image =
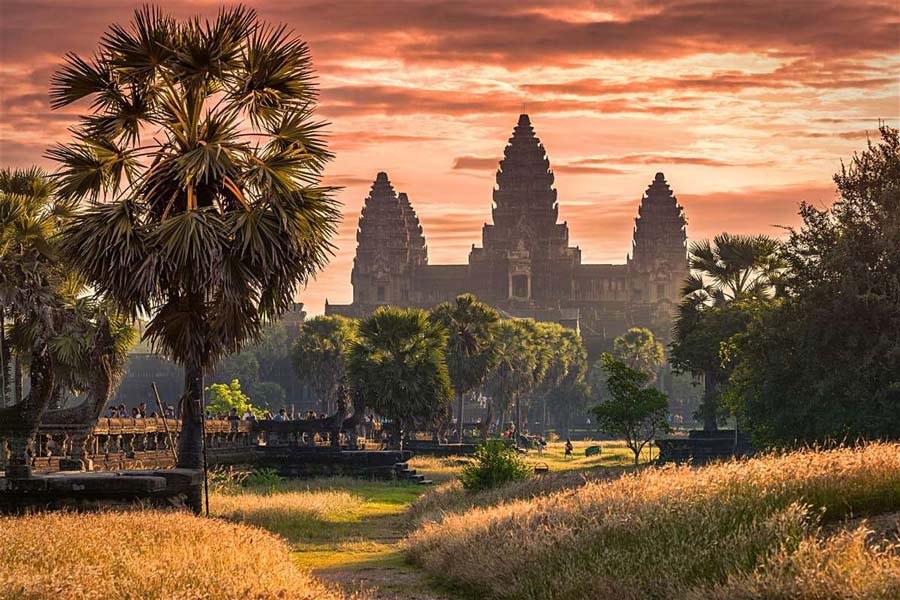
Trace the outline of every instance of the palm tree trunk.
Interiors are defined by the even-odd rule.
[[[178,461],[177,466],[182,469],[188,469],[199,470],[203,468],[203,421],[204,417],[203,396],[203,370],[197,362],[184,368],[185,393],[181,402],[181,434],[178,440]],[[202,507],[202,491],[198,489],[188,499],[188,504],[195,514],[200,514]]]
[[[457,437],[457,442],[461,444],[463,441],[464,408],[464,396],[461,392],[457,392],[458,402],[458,409],[457,432],[456,439]]]
[[[515,400],[515,437],[514,444],[518,447],[519,438],[521,434],[521,408],[520,399],[518,395]]]
[[[713,432],[718,430],[717,415],[717,378],[712,374],[704,374],[704,395],[700,409],[703,421],[704,432]]]
[[[0,306],[0,369],[2,369],[2,373],[0,373],[0,408],[5,408],[8,404],[8,393],[7,389],[8,377],[8,363],[5,344],[5,309]]]
[[[542,396],[541,419],[541,436],[545,438],[546,432],[547,408],[546,393]]]
[[[18,404],[22,402],[23,396],[23,368],[21,356],[17,354],[15,358],[13,377],[14,379],[14,404]]]

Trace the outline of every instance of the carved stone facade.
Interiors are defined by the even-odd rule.
[[[669,339],[673,312],[678,303],[681,283],[688,274],[684,213],[661,173],[657,173],[642,199],[635,223],[633,251],[624,264],[582,264],[580,248],[569,246],[568,224],[558,222],[558,205],[553,173],[545,150],[526,115],[522,114],[500,161],[493,197],[492,222],[483,226],[481,247],[472,247],[467,265],[428,265],[427,248],[419,221],[405,194],[396,194],[385,173],[379,173],[364,206],[357,234],[358,248],[352,273],[353,303],[349,305],[326,304],[326,313],[361,317],[380,305],[429,307],[469,291],[509,315],[559,322],[579,329],[593,352],[609,347],[610,341],[632,326],[650,327],[661,340]]]

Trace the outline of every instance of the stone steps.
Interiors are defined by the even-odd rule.
[[[433,482],[425,477],[426,476],[417,473],[416,469],[410,468],[406,462],[400,462],[395,464],[395,473],[398,479],[403,480],[420,485],[431,485]]]

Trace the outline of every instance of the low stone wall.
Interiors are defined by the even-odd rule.
[[[659,449],[659,462],[705,464],[716,461],[747,457],[753,454],[747,435],[742,433],[735,434],[735,430],[722,430],[711,432],[698,430],[690,431],[686,437],[659,438],[655,442]]]
[[[38,510],[99,510],[132,508],[139,505],[161,508],[187,508],[190,497],[199,497],[202,484],[202,472],[193,470],[181,469],[137,470],[120,472],[116,471],[87,473],[43,473],[22,479],[8,479],[0,476],[0,513],[14,514]]]

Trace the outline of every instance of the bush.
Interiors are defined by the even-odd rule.
[[[501,440],[489,440],[477,446],[475,453],[475,462],[465,465],[459,479],[466,491],[475,492],[493,488],[508,482],[526,479],[531,471],[518,454]]]

